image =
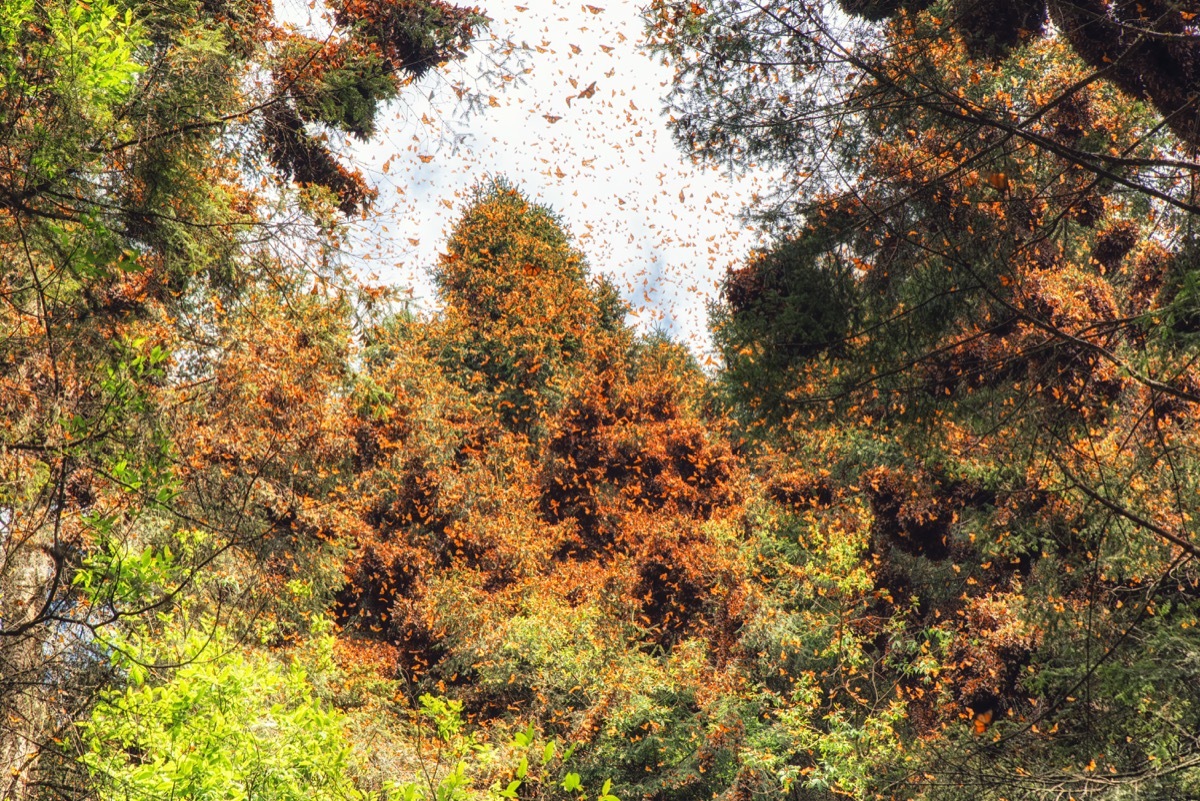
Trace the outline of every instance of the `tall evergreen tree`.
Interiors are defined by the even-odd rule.
[[[1189,326],[1197,212],[1193,86],[1174,95],[1172,58],[1191,59],[1198,42],[1191,4],[1083,4],[845,3],[849,18],[826,4],[660,3],[650,12],[661,46],[678,64],[673,104],[677,137],[693,154],[736,165],[754,162],[782,168],[781,191],[756,209],[778,240],[728,276],[713,320],[726,363],[726,397],[768,452],[764,468],[776,499],[830,526],[856,505],[870,515],[842,531],[842,545],[856,550],[868,581],[847,595],[861,659],[843,699],[824,711],[822,737],[792,736],[794,758],[811,761],[807,782],[865,794],[1001,798],[1195,792],[1195,738],[1195,700],[1183,665],[1198,648],[1191,630],[1197,574],[1191,477],[1197,470],[1195,343]],[[896,739],[866,760],[829,756],[842,724],[855,731],[893,732]],[[889,718],[895,698],[906,706],[900,718]],[[1159,668],[1166,653],[1177,669]]]

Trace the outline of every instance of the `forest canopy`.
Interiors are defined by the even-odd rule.
[[[484,10],[433,0],[328,2],[321,36],[283,22],[270,4],[197,0],[0,0],[0,799],[242,800],[701,799],[1170,799],[1200,797],[1200,366],[1200,4],[1187,0],[803,2],[653,0],[643,11],[646,49],[674,69],[663,103],[681,158],[778,178],[745,212],[764,243],[725,275],[709,316],[719,363],[706,370],[686,346],[636,325],[619,287],[533,187],[485,176],[461,202],[432,273],[438,304],[426,310],[367,278],[346,255],[353,228],[379,198],[350,141],[376,142],[386,111],[471,52],[489,21]]]

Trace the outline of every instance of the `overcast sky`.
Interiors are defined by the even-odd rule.
[[[741,260],[756,239],[736,218],[755,189],[750,180],[733,180],[722,171],[692,166],[673,144],[661,109],[671,71],[640,48],[643,27],[637,2],[598,0],[596,5],[558,0],[483,0],[481,4],[493,23],[469,60],[410,88],[384,118],[380,135],[357,154],[381,192],[376,216],[360,231],[358,249],[381,280],[410,289],[421,305],[434,305],[428,274],[471,186],[489,176],[505,176],[560,213],[593,270],[613,276],[643,327],[664,327],[699,353],[706,352],[706,305],[726,267]],[[478,78],[501,57],[505,42],[527,47],[510,56],[507,72],[518,79]],[[483,99],[483,109],[466,116],[452,85],[468,83]],[[307,13],[297,0],[281,9],[289,18]]]

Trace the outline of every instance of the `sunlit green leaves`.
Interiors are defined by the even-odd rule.
[[[365,798],[351,783],[352,759],[343,734],[341,716],[314,698],[312,690],[301,667],[280,665],[266,656],[242,653],[236,644],[222,638],[207,642],[196,636],[188,642],[189,663],[172,672],[165,681],[150,680],[141,672],[130,688],[104,694],[81,730],[88,747],[82,758],[102,795],[140,801],[157,801],[168,798],[192,801],[300,801],[304,800],[343,801]]]

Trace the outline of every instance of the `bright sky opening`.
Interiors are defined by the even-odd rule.
[[[716,168],[694,165],[673,143],[662,108],[672,69],[642,48],[643,26],[638,4],[627,0],[594,5],[554,0],[488,0],[483,9],[494,21],[465,63],[427,77],[396,103],[378,136],[354,153],[380,191],[375,214],[356,234],[356,252],[380,280],[410,290],[418,307],[433,308],[436,303],[429,273],[474,184],[502,175],[560,214],[593,270],[614,278],[641,328],[665,330],[710,362],[706,307],[727,267],[740,262],[757,240],[737,217],[756,191],[754,178],[735,178]],[[465,84],[480,96],[481,106],[467,114],[459,94]],[[283,10],[293,20],[302,6]]]

